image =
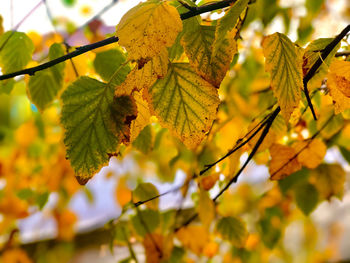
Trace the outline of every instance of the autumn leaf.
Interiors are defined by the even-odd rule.
[[[202,141],[216,116],[216,113],[219,102],[217,91],[213,86],[198,76],[187,63],[174,63],[170,65],[168,73],[164,78],[157,81],[152,87],[147,90],[146,97],[150,105],[151,110],[165,128],[169,128],[171,132],[181,139],[188,148],[194,148]]]
[[[119,205],[122,207],[131,201],[132,196],[132,192],[131,191],[128,187],[126,182],[126,178],[124,177],[123,177],[119,179],[116,189],[115,194],[116,199]]]
[[[315,168],[322,162],[325,155],[326,155],[327,147],[323,142],[322,140],[316,138],[310,141],[301,141],[295,142],[292,146],[292,148],[294,148],[296,153],[298,153],[297,159],[300,164],[306,167],[311,169]]]
[[[332,196],[334,196],[341,200],[343,196],[344,190],[344,186],[346,174],[341,165],[337,164],[322,164],[314,170],[311,171],[310,182],[315,185],[321,197],[324,199],[330,200]]]
[[[143,245],[145,249],[146,259],[146,263],[155,263],[162,262],[163,256],[163,246],[164,238],[162,235],[155,233],[151,233],[153,234],[147,234],[144,239],[143,241]]]
[[[239,219],[235,217],[222,217],[217,223],[216,229],[218,233],[220,233],[223,238],[223,239],[227,240],[233,244],[235,246],[240,247],[244,247],[246,241],[248,237],[248,233],[245,224]]]
[[[277,33],[264,37],[262,44],[264,56],[265,56],[265,70],[271,74],[271,84],[274,94],[278,101],[278,103],[281,108],[281,112],[286,121],[288,121],[293,111],[299,104],[301,97],[301,89],[303,88],[302,59],[302,53],[286,36],[280,33]]]
[[[328,75],[327,86],[329,89],[331,97],[332,97],[335,109],[335,114],[340,113],[350,108],[350,61],[341,61],[335,60],[330,66]]]
[[[216,172],[206,176],[201,176],[199,180],[199,186],[203,189],[207,191],[211,189],[215,184],[218,180],[220,176],[220,173],[218,172]]]
[[[215,40],[213,44],[213,54],[215,54],[220,50],[218,49],[224,45],[225,38],[226,40],[228,36],[229,38],[235,37],[231,34],[235,32],[235,27],[241,14],[245,9],[248,6],[249,0],[239,0],[234,3],[221,19],[218,20],[215,35]]]
[[[17,71],[22,69],[28,64],[32,57],[32,53],[34,52],[34,45],[30,38],[24,33],[12,31],[8,31],[0,36],[0,65],[2,69],[2,73],[5,74]]]
[[[164,1],[150,0],[151,1],[144,2],[129,10],[122,18],[116,29],[116,34],[119,39],[119,44],[125,47],[128,52],[128,58],[131,60],[138,60],[142,58],[149,58],[158,54],[163,48],[172,46],[178,34],[182,29],[182,24],[179,13],[177,12],[176,8]]]
[[[47,69],[40,71],[35,75],[30,77],[28,85],[29,96],[33,102],[41,111],[45,109],[57,96],[60,91],[63,87],[64,74],[65,62],[56,65]],[[49,59],[52,60],[56,58],[64,55],[64,50],[60,44],[54,44],[50,47],[49,54]]]
[[[146,209],[148,210],[142,210],[140,211],[131,218],[131,220],[133,227],[138,235],[144,237],[148,234],[152,233],[159,226],[160,222],[160,216],[158,211],[156,210],[152,210]]]
[[[209,235],[206,229],[202,226],[195,225],[191,225],[189,226],[183,227],[176,233],[176,237],[178,238],[185,248],[187,248],[197,255],[201,254],[209,239]]]
[[[317,190],[314,185],[313,185],[309,183],[304,183],[306,184],[301,184],[297,186],[294,192],[295,192],[295,198],[297,206],[298,206],[305,215],[309,215],[316,207],[318,202],[318,197],[319,195]]]
[[[233,56],[237,51],[236,42],[233,36],[229,34],[217,44],[216,48],[217,52],[213,54],[213,48],[212,46],[214,42],[216,27],[212,26],[201,25],[198,18],[194,17],[184,21],[184,34],[181,42],[189,59],[191,66],[193,66],[197,73],[210,83],[218,88],[226,74],[232,60]]]
[[[321,131],[320,132],[321,136],[325,139],[329,139],[339,132],[342,128],[344,125],[344,120],[341,114],[339,114],[335,115],[335,110],[332,105],[327,105],[321,110],[319,119],[317,122],[317,129]]]
[[[120,86],[116,87],[115,96],[127,95],[131,95],[133,91],[139,91],[151,87],[155,83],[157,79],[162,78],[167,74],[168,68],[168,54],[165,48],[160,52],[160,54],[154,57],[148,61],[144,64],[136,65],[133,69],[127,76],[124,82],[122,82]]]
[[[118,137],[124,134],[124,120],[127,114],[134,112],[133,105],[128,97],[114,99],[124,104],[114,105],[113,100],[114,88],[107,85],[94,79],[86,77],[81,77],[67,88],[61,97],[63,102],[61,122],[65,130],[64,141],[67,148],[67,155],[76,173],[77,178],[80,183],[86,183],[109,159],[108,153],[114,153],[119,141]],[[112,118],[112,106],[115,105],[114,108],[121,105],[129,107],[123,107],[123,111],[116,114]]]
[[[280,180],[297,171],[301,169],[301,165],[297,159],[296,151],[291,147],[279,144],[273,144],[270,148],[271,161],[269,167],[270,176],[271,180]]]
[[[159,199],[153,197],[159,196],[159,194],[158,190],[153,184],[149,183],[140,183],[133,192],[133,202],[136,203],[140,201],[143,201],[154,198],[154,199],[147,202],[144,204],[150,209],[157,210],[158,208],[159,203]]]
[[[200,189],[199,197],[198,210],[198,214],[199,218],[205,227],[209,228],[210,225],[213,220],[214,220],[215,216],[215,207],[214,203],[211,199],[208,193],[208,192],[203,189]]]

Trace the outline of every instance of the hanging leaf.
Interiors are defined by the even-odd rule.
[[[309,215],[316,207],[318,202],[318,194],[317,190],[312,184],[306,183],[305,184],[301,184],[296,187],[295,190],[295,196],[296,204],[305,215]]]
[[[297,142],[292,145],[292,148],[294,148],[296,153],[299,153],[297,159],[299,163],[306,167],[311,169],[315,168],[322,162],[325,155],[326,155],[327,147],[321,140],[316,138],[311,141],[301,141]]]
[[[152,149],[153,143],[153,139],[152,130],[150,125],[147,125],[138,135],[136,139],[134,140],[132,144],[133,146],[134,147],[140,151],[145,154],[149,153]]]
[[[278,180],[282,179],[295,172],[301,169],[301,164],[297,161],[296,151],[291,147],[279,144],[273,144],[270,148],[271,161],[269,166],[270,178],[272,180]]]
[[[29,96],[38,109],[42,111],[56,98],[60,91],[63,87],[64,73],[65,63],[63,62],[44,70],[38,72],[33,76],[30,77],[28,85]],[[60,44],[55,43],[50,47],[49,54],[49,61],[64,55],[64,50]]]
[[[109,50],[98,52],[93,62],[94,67],[97,73],[101,76],[104,81],[110,81],[112,77],[114,77],[113,84],[115,85],[116,80],[116,76],[113,76],[118,69],[118,73],[119,77],[124,76],[119,84],[124,81],[126,76],[130,70],[129,64],[123,65],[126,61],[126,56],[121,50],[117,49],[109,49]]]
[[[190,250],[197,255],[200,255],[202,252],[209,239],[209,235],[207,229],[206,229],[202,226],[192,225],[188,225],[190,226],[183,227],[176,233],[176,237],[180,240],[184,247]]]
[[[288,121],[293,111],[299,104],[301,97],[301,89],[303,88],[302,59],[302,53],[286,36],[280,33],[277,33],[264,37],[262,44],[264,55],[266,60],[265,63],[265,70],[271,74],[271,86],[278,101],[279,106],[281,107],[281,112],[286,121]]]
[[[198,76],[187,63],[175,63],[170,65],[168,73],[164,79],[159,80],[150,88],[146,91],[146,97],[150,104],[151,112],[160,119],[161,124],[167,128],[183,141],[186,146],[190,148],[194,148],[202,141],[216,116],[216,113],[219,102],[217,91],[213,86]]]
[[[13,72],[18,71],[24,68],[32,58],[32,55],[34,51],[34,45],[32,41],[25,33],[12,31],[8,31],[0,36],[0,65],[2,69],[3,74],[5,74]]]
[[[221,235],[223,239],[227,240],[233,244],[235,246],[240,247],[244,247],[246,241],[248,237],[248,233],[245,224],[239,219],[235,217],[224,217],[219,220],[217,224],[216,229]]]
[[[184,47],[186,55],[188,56],[190,63],[199,75],[217,88],[220,86],[221,82],[225,76],[228,69],[233,58],[233,56],[237,51],[236,41],[232,35],[227,35],[215,48],[217,51],[214,55],[212,47],[214,40],[216,28],[215,26],[207,26],[201,25],[197,17],[184,20],[184,34],[181,42]]]
[[[177,9],[164,1],[151,0],[146,2],[141,3],[128,11],[122,18],[116,29],[116,34],[119,39],[119,44],[125,47],[128,52],[129,59],[134,60],[138,60],[142,58],[149,58],[158,54],[165,47],[170,47],[174,42],[178,34],[182,29],[182,23]]]
[[[323,164],[311,171],[310,180],[316,187],[321,197],[324,199],[330,200],[332,196],[334,196],[341,200],[343,196],[344,190],[345,176],[345,172],[342,167],[338,164]]]
[[[78,181],[82,184],[86,183],[109,159],[108,153],[115,152],[118,141],[118,136],[123,128],[126,115],[134,112],[133,106],[130,102],[130,98],[126,96],[119,99],[126,106],[120,114],[125,114],[116,118],[112,118],[111,108],[113,104],[113,97],[114,89],[106,84],[91,78],[85,77],[80,77],[77,81],[73,82],[65,91],[61,97],[63,102],[61,122],[65,129],[64,142],[67,148],[67,155],[76,173]]]
[[[154,210],[144,210],[140,211],[131,218],[131,220],[132,224],[138,235],[142,236],[143,237],[151,233],[159,226],[160,222],[160,216],[158,211]]]
[[[332,105],[327,105],[329,106],[326,106],[321,110],[319,119],[317,122],[317,129],[321,131],[321,134],[324,139],[329,139],[339,132],[342,128],[344,124],[344,120],[341,114],[335,115],[334,109]]]
[[[205,227],[209,228],[210,224],[211,224],[215,217],[215,207],[214,203],[209,196],[208,192],[203,189],[200,189],[199,199],[198,208],[198,214],[199,218]]]
[[[160,195],[159,194],[158,189],[151,183],[142,183],[137,186],[137,187],[133,192],[133,202],[136,203],[140,201],[144,201],[150,199]],[[160,199],[156,198],[144,204],[150,209],[157,210],[158,210],[159,200]]]

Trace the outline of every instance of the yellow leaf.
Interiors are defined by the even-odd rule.
[[[291,147],[279,144],[274,144],[270,147],[271,161],[269,166],[270,178],[272,180],[280,180],[297,171],[301,169],[301,164],[297,161],[296,151]]]
[[[287,123],[293,111],[299,104],[301,97],[301,89],[303,88],[302,55],[301,51],[284,35],[280,33],[275,33],[264,38],[262,43],[263,51],[266,60],[265,63],[265,70],[271,74],[271,86],[278,101],[278,103],[281,108],[281,112]]]
[[[203,189],[200,189],[199,199],[198,208],[198,214],[199,218],[205,227],[208,228],[215,217],[215,207],[214,203],[209,196],[208,192]]]
[[[299,153],[297,157],[298,162],[304,166],[311,169],[315,168],[322,162],[327,150],[327,146],[324,144],[322,140],[318,139],[314,139],[311,141],[301,141],[295,142],[292,146],[292,148],[294,148],[296,153]]]
[[[330,200],[331,197],[334,196],[338,197],[339,199],[343,198],[345,178],[346,174],[342,167],[338,164],[323,164],[311,171],[310,179],[311,183],[313,183],[317,189],[320,195],[325,199]]]
[[[343,61],[335,60],[331,65],[329,70],[328,77],[327,85],[329,89],[331,97],[332,97],[335,109],[335,114],[342,112],[350,108],[350,61]]]
[[[216,27],[214,26],[208,26],[200,25],[198,18],[196,17],[184,21],[185,28],[184,35],[181,42],[184,47],[186,55],[188,56],[191,65],[195,68],[196,72],[213,85],[218,88],[226,74],[232,60],[233,56],[237,51],[237,45],[235,39],[234,41],[235,32],[228,32],[225,38],[221,41],[217,43],[217,46],[213,47]],[[213,54],[213,48],[217,51]]]
[[[150,87],[154,84],[157,79],[162,78],[167,74],[168,68],[168,53],[165,47],[160,53],[160,54],[154,57],[143,65],[140,61],[138,65],[137,64],[134,68],[127,76],[124,82],[120,86],[116,87],[115,95],[117,96],[126,95],[130,95],[133,91],[138,90],[144,89]]]
[[[219,245],[216,242],[212,241],[208,243],[204,246],[203,253],[206,257],[211,258],[218,254]]]
[[[145,95],[150,105],[151,112],[158,118],[163,126],[170,129],[171,132],[181,139],[188,148],[195,148],[203,139],[210,128],[216,116],[217,108],[220,102],[217,91],[214,86],[204,80],[194,72],[188,63],[173,63],[169,68],[168,73],[165,78],[157,81],[153,86],[146,90]]]
[[[138,60],[141,58],[149,58],[156,55],[165,47],[170,47],[174,42],[178,34],[182,29],[182,24],[179,13],[175,8],[164,1],[150,0],[151,1],[144,2],[129,10],[122,18],[116,30],[116,34],[119,38],[119,44],[125,47],[129,54],[129,59],[134,60]]]
[[[55,218],[57,223],[58,233],[58,239],[68,241],[72,240],[74,236],[74,225],[77,221],[77,217],[72,211],[68,210],[65,210],[61,212],[55,212]]]
[[[221,173],[217,172],[212,174],[211,174],[207,176],[201,176],[199,180],[199,184],[201,188],[207,191],[211,189],[215,184],[219,178],[220,174]]]
[[[28,147],[37,137],[38,133],[37,128],[33,122],[27,122],[23,124],[16,130],[15,135],[16,143],[22,147]]]
[[[176,237],[180,240],[185,248],[187,248],[197,255],[201,254],[209,239],[209,235],[207,231],[204,227],[195,225],[191,225],[182,228],[176,233]]]
[[[130,142],[132,142],[136,139],[139,134],[150,122],[151,115],[149,107],[147,101],[144,100],[142,96],[141,92],[135,91],[133,94],[137,108],[138,115],[137,113],[136,119],[132,120],[130,127]]]
[[[126,204],[130,202],[132,197],[132,193],[130,189],[128,187],[126,183],[126,178],[124,177],[122,178],[120,178],[117,185],[115,195],[117,201],[120,206],[122,207]]]
[[[30,263],[34,262],[30,259],[25,251],[19,248],[16,248],[7,250],[5,252],[4,251],[1,257],[1,262],[6,263]]]

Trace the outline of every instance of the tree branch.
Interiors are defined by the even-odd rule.
[[[119,39],[115,36],[87,45],[79,47],[74,51],[63,56],[55,59],[48,62],[35,67],[25,69],[15,72],[3,75],[0,76],[0,80],[3,80],[15,77],[21,75],[34,75],[38,71],[51,67],[57,64],[77,56],[97,48],[117,42]],[[237,0],[225,0],[223,1],[217,2],[199,7],[180,15],[181,21],[203,13],[208,12],[227,7]]]

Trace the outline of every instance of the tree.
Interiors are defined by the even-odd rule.
[[[60,199],[50,212],[57,224],[58,233],[55,240],[69,241],[77,247],[84,242],[82,236],[86,235],[88,240],[107,235],[111,246],[124,245],[130,250],[124,262],[141,260],[132,246],[142,244],[147,262],[187,262],[210,259],[227,262],[266,262],[276,257],[287,263],[292,260],[311,262],[337,259],[335,246],[330,242],[322,249],[317,248],[316,226],[309,216],[320,203],[343,198],[346,179],[345,162],[350,161],[349,132],[350,92],[350,75],[349,46],[346,40],[350,29],[348,24],[334,37],[313,39],[313,21],[329,13],[325,1],[305,1],[306,16],[300,19],[297,42],[293,42],[287,35],[291,24],[293,7],[283,7],[276,1],[223,0],[218,2],[179,0],[169,1],[149,0],[139,4],[127,12],[116,27],[115,35],[108,38],[100,32],[98,20],[90,21],[85,34],[94,43],[74,48],[67,44],[67,37],[58,33],[44,37],[33,33],[27,34],[15,31],[1,32],[0,38],[1,94],[1,134],[0,171],[4,184],[1,190],[0,209],[3,216],[1,227],[8,237],[2,248],[4,262],[56,261],[55,256],[35,245],[21,245],[16,239],[17,221],[44,207],[51,193],[57,193]],[[76,233],[73,227],[78,217],[67,208],[70,198],[85,184],[112,159],[133,158],[140,172],[129,175],[110,175],[117,181],[116,200],[122,208],[122,215],[107,224],[108,230],[97,229],[91,235]],[[283,240],[288,226],[299,219],[304,229],[301,255],[294,255]],[[263,182],[258,185],[238,182],[250,162],[268,167],[271,182]],[[146,175],[151,172],[158,181],[173,182],[178,171],[187,174],[183,184],[168,191],[159,190]],[[160,209],[159,198],[175,192],[180,195],[179,207],[167,210]],[[283,17],[284,33],[263,34],[278,17]],[[340,151],[345,160],[327,161],[325,156],[332,146]],[[184,199],[192,199],[193,206],[186,208],[181,207]],[[255,22],[261,26],[247,42]],[[31,111],[22,110],[23,102],[33,106]],[[46,63],[32,60],[45,54]],[[25,91],[32,104],[26,103]]]

